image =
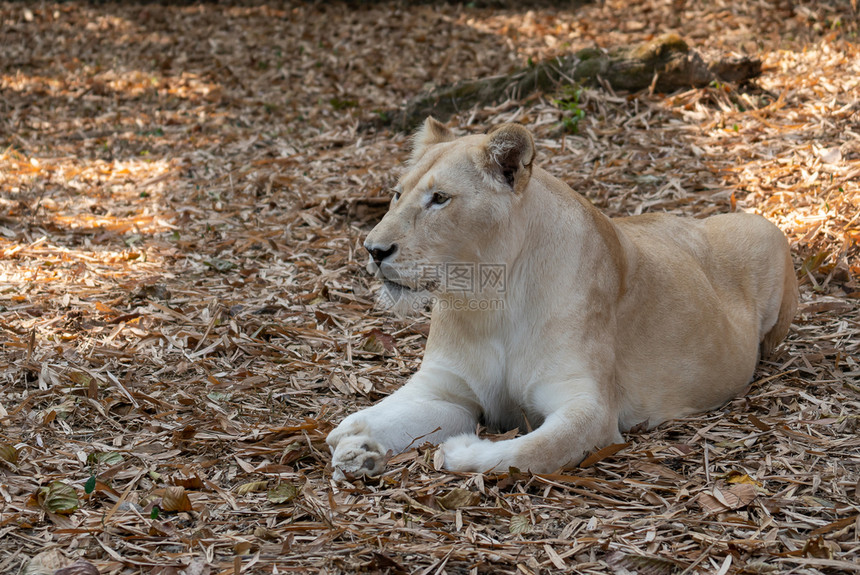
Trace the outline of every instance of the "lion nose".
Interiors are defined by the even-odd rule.
[[[365,243],[364,246],[370,254],[375,263],[379,265],[397,251],[397,244],[391,244],[387,246],[379,246]]]

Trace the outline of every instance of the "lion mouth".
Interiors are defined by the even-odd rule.
[[[371,262],[367,267],[367,271],[372,275],[381,281],[386,289],[395,294],[431,291],[438,287],[439,282],[431,278],[428,282],[426,278],[420,277],[420,268],[416,269],[400,269],[390,266],[379,266]]]
[[[382,281],[384,290],[391,296],[395,298],[401,295],[405,296],[427,292],[435,292],[440,286],[440,281],[433,277],[423,277],[422,272],[425,266],[418,265],[402,267],[389,264],[378,265],[371,260],[366,266],[366,271],[377,279]]]
[[[398,293],[434,292],[439,286],[439,282],[433,281],[422,284],[415,283],[410,285],[386,278],[382,278],[385,287]]]
[[[404,292],[408,293],[412,292],[416,290],[406,285],[387,279],[383,279],[383,284],[389,291],[392,295],[396,296]]]

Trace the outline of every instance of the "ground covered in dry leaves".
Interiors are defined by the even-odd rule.
[[[860,279],[860,59],[856,6],[847,1],[719,0],[710,2],[609,0],[567,8],[436,5],[284,3],[161,5],[150,3],[1,3],[0,11],[0,572],[61,573],[221,574],[306,572],[469,573],[839,573],[860,571]],[[391,392],[418,367],[429,319],[399,320],[375,308],[359,241],[381,215],[409,144],[406,135],[361,128],[428,86],[500,73],[577,48],[625,45],[675,30],[703,53],[742,52],[763,58],[764,75],[750,87],[722,85],[670,94],[585,89],[577,103],[558,104],[551,95],[463,112],[448,124],[464,134],[504,121],[524,122],[537,136],[540,163],[613,215],[658,211],[702,215],[741,209],[762,213],[780,226],[791,240],[802,291],[801,308],[782,353],[760,367],[750,393],[717,411],[629,435],[623,450],[599,453],[579,467],[547,476],[451,474],[434,470],[429,447],[395,457],[382,479],[334,485],[324,436],[344,415]]]

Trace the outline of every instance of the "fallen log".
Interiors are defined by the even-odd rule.
[[[454,114],[473,107],[492,105],[508,99],[521,99],[533,93],[555,91],[566,84],[592,84],[601,79],[615,90],[635,91],[651,87],[662,92],[693,87],[703,87],[714,81],[742,83],[761,74],[761,60],[749,57],[733,57],[707,62],[681,38],[675,34],[664,34],[646,43],[630,48],[618,48],[608,51],[597,48],[586,48],[564,57],[542,62],[507,75],[464,81],[435,89],[411,99],[403,108],[383,114],[381,122],[401,130],[411,130],[430,115],[444,121]]]

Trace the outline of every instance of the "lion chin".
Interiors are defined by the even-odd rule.
[[[376,295],[377,306],[400,317],[408,317],[417,315],[430,308],[435,300],[433,293],[426,289],[420,288],[414,289],[399,283],[388,280],[384,280]]]

